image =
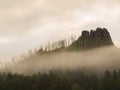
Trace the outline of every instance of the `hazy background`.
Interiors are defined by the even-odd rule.
[[[27,75],[32,74],[40,72],[43,73],[48,72],[52,70],[59,70],[63,71],[70,70],[70,71],[75,70],[73,71],[79,70],[91,72],[95,71],[96,72],[103,72],[107,70],[111,70],[109,71],[115,70],[119,70],[120,68],[120,57],[119,52],[120,54],[120,49],[118,49],[114,47],[101,47],[103,48],[95,49],[83,52],[70,52],[64,51],[60,52],[56,52],[40,55],[35,55],[25,59],[18,63],[16,63],[12,66],[8,67],[10,66],[5,67],[2,71],[10,72],[14,73],[29,74]]]
[[[39,47],[39,45],[45,44],[50,41],[55,41],[61,39],[67,38],[74,34],[78,36],[81,32],[81,30],[88,29],[88,30],[93,29],[97,27],[104,27],[108,28],[112,36],[112,38],[116,46],[120,47],[120,18],[120,0],[0,0],[0,62],[1,64],[9,61],[11,56],[18,55],[24,51],[25,53],[28,49],[32,49],[36,47]]]

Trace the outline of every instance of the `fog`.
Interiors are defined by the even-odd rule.
[[[89,50],[87,51],[80,51],[82,52],[74,51],[70,51],[52,52],[47,54],[39,55],[32,56],[27,59],[20,62],[10,67],[5,69],[5,70],[10,71],[14,73],[29,74],[31,74],[39,72],[48,72],[52,70],[78,70],[76,69],[85,70],[96,71],[100,72],[105,70],[109,70],[118,69],[120,68],[120,54],[119,56],[120,50],[118,48],[112,47],[104,47],[102,48]]]
[[[0,52],[0,68],[2,63],[3,65],[11,60],[9,59],[13,56],[19,55],[20,53],[25,52],[30,49],[32,49],[36,47],[39,47],[39,45],[44,45],[48,43],[50,41],[56,41],[67,38],[73,35],[79,36],[82,30],[89,30],[94,29],[97,27],[106,27],[109,31],[110,32],[113,39],[113,41],[117,47],[120,47],[120,34],[119,36],[120,30],[120,24],[119,26],[120,20],[120,0],[69,0],[0,0]]]

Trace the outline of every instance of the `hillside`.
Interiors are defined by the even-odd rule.
[[[113,43],[110,35],[107,29],[103,28],[98,28],[94,31],[83,31],[81,36],[69,46],[67,47],[65,47],[65,42],[63,41],[58,42],[57,45],[60,45],[57,48],[51,49],[51,46],[44,50],[41,48],[32,54],[31,53],[28,57],[24,57],[19,63],[15,63],[12,67],[6,69],[9,71],[20,73],[29,74],[36,72],[47,72],[53,69],[60,69],[64,70],[68,69],[72,70],[76,69],[89,68],[97,70],[108,69],[112,69],[113,67],[118,68],[119,68],[118,66],[120,62],[119,59],[120,58],[118,54],[119,54],[120,50],[115,47]],[[54,46],[55,48],[56,44],[52,46]],[[86,50],[88,51],[83,51]],[[103,66],[104,64],[104,68]],[[78,52],[79,51],[81,52]],[[94,68],[95,67],[97,68]]]
[[[114,46],[111,36],[109,32],[106,28],[98,28],[95,30],[90,30],[90,32],[86,30],[84,30],[81,32],[81,36],[79,36],[79,37],[76,41],[74,37],[69,38],[71,39],[71,41],[63,40],[56,42],[55,42],[50,45],[49,43],[43,50],[43,47],[38,50],[37,49],[37,54],[41,55],[40,54],[50,53],[54,53],[55,51],[55,54],[57,50],[57,52],[62,51],[82,51],[91,49],[103,47],[108,46]],[[71,44],[68,43],[71,42]]]
[[[78,40],[74,41],[70,46],[66,47],[65,46],[65,42],[61,41],[57,43],[58,47],[54,49],[51,49],[51,46],[44,50],[42,48],[33,54],[32,54],[28,57],[23,59],[20,63],[16,63],[12,66],[4,69],[3,71],[10,72],[12,73],[6,73],[0,74],[0,83],[1,81],[0,86],[1,87],[5,89],[35,89],[40,90],[44,89],[49,90],[49,89],[53,90],[63,90],[61,89],[70,90],[93,90],[102,89],[104,90],[109,89],[113,90],[120,88],[120,76],[119,78],[120,72],[120,57],[119,52],[120,54],[120,49],[116,48],[113,43],[111,37],[109,33],[106,29],[97,28],[95,31],[83,31],[81,36],[80,36]],[[54,47],[57,45],[55,44],[52,46]]]

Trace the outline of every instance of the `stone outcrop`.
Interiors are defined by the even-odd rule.
[[[109,44],[113,44],[112,41],[111,37],[107,29],[105,28],[97,28],[95,31],[93,30],[92,29],[89,34],[89,31],[83,31],[82,34],[81,38],[84,40],[86,39],[90,39],[94,41],[101,42],[101,43],[104,42],[105,44],[105,42]]]
[[[90,39],[94,39],[93,40],[95,39],[100,41],[103,40],[107,41],[107,40],[111,42],[112,42],[112,40],[110,35],[107,29],[105,28],[101,29],[103,28],[97,28],[96,31],[91,30],[90,33]]]
[[[88,39],[89,37],[89,31],[83,31],[82,34],[82,38],[84,39]]]
[[[91,48],[100,47],[104,46],[113,45],[113,44],[110,34],[106,28],[98,28],[95,30],[91,30],[90,32],[86,30],[82,31],[82,34],[77,41],[74,42],[70,47],[78,49],[87,49]]]

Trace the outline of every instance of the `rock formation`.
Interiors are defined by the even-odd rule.
[[[74,49],[86,49],[100,47],[104,46],[113,45],[113,44],[110,34],[106,28],[98,28],[95,30],[91,30],[90,32],[85,30],[82,32],[82,34],[77,41],[75,41],[72,45],[71,44],[69,48]]]

